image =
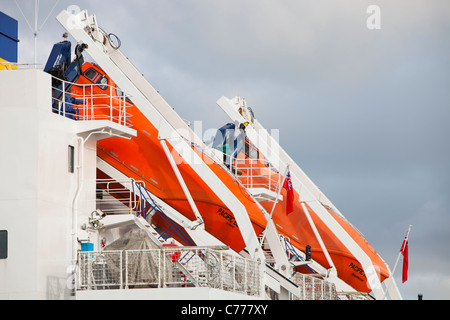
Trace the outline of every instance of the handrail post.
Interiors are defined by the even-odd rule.
[[[129,215],[131,212],[133,207],[135,202],[134,202],[132,198],[133,196],[132,191],[131,193],[131,188],[129,191]],[[133,202],[133,206],[132,204]]]
[[[233,290],[231,291],[235,292],[236,284],[236,269],[235,256],[232,256],[232,277],[233,281],[232,282],[233,286]]]
[[[87,87],[83,86],[83,102],[84,100],[83,107],[83,118],[80,120],[85,120],[85,116],[87,111],[86,108],[87,108],[86,99],[86,88]]]
[[[92,275],[92,261],[89,260],[93,259],[91,255],[85,255],[89,258],[87,258],[88,262],[88,277],[87,275],[88,281],[88,290],[91,290],[92,286],[91,283],[93,282]]]
[[[93,111],[94,106],[93,95],[93,85],[90,85],[91,89],[90,91],[91,101],[91,116],[89,117],[92,117],[85,120],[94,120],[93,113],[94,115],[94,109]]]
[[[123,270],[122,263],[123,265],[122,256],[123,256],[122,251],[120,251],[119,266],[120,279],[120,283],[119,288],[122,289],[123,287],[123,277],[122,270]],[[127,251],[125,251],[125,272],[126,284],[127,286],[128,278],[128,258]]]
[[[162,282],[160,287],[166,287],[165,279],[166,271],[166,262],[164,249],[160,249],[160,260],[161,262],[161,257],[162,259],[163,267],[162,277],[160,274],[161,282]]]
[[[65,118],[65,108],[66,110],[65,105],[66,101],[65,100],[65,81],[63,81],[62,84],[62,90],[63,88],[62,96],[62,100],[61,98],[62,102],[63,111],[63,115]]]
[[[220,289],[223,289],[223,253],[221,250],[220,255],[220,268],[219,273],[220,285]]]
[[[249,171],[247,175],[250,182],[250,188],[253,188],[253,159],[250,159],[250,173]]]

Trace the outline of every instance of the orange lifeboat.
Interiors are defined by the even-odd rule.
[[[127,118],[137,132],[137,136],[130,139],[112,138],[98,141],[97,155],[125,175],[138,181],[144,181],[146,189],[191,220],[196,218],[161,145],[158,139],[158,131],[130,100],[114,99],[107,95],[115,88],[115,96],[120,98],[120,91],[99,66],[89,63],[84,63],[81,75],[76,84],[95,84],[90,88],[96,94],[85,94],[86,87],[72,86],[72,96],[78,99],[84,97],[85,105],[78,108],[80,120],[90,112],[98,116],[112,115],[110,109],[89,110],[88,106],[96,99],[95,104],[126,104]],[[233,214],[188,164],[181,162],[178,167],[197,207],[203,218],[206,230],[238,253],[246,247]],[[275,206],[273,217],[278,233],[288,238],[298,250],[303,251],[306,245],[311,246],[312,259],[326,268],[330,267],[298,200],[299,196],[294,190],[294,211],[286,216],[286,190],[282,189],[281,194],[284,198]],[[371,290],[361,265],[358,261],[311,209],[307,207],[337,270],[338,277],[355,289],[362,292],[370,292]],[[245,207],[256,234],[259,235],[266,227],[266,218],[245,187],[250,181],[248,169],[231,164],[230,171],[221,163],[216,162],[196,149],[198,154],[234,195]],[[328,210],[329,214],[335,219],[369,257],[376,269],[381,282],[389,276],[389,272],[384,262],[359,232],[340,216]],[[256,178],[252,173],[251,184],[268,185],[272,191],[276,190],[277,182],[281,180],[280,173],[268,165],[262,157],[257,155],[259,173]],[[244,163],[251,157],[251,153],[258,153],[247,140],[244,149],[235,157]],[[273,201],[260,201],[267,212],[272,212]],[[120,111],[114,110],[112,116],[121,118]],[[172,155],[177,156],[176,151],[168,144]],[[164,224],[163,220],[154,220],[154,224]],[[182,239],[178,239],[182,244],[187,244]]]
[[[133,127],[137,132],[137,136],[130,140],[121,138],[111,138],[98,141],[97,148],[97,156],[127,176],[137,181],[144,181],[147,190],[168,204],[191,220],[197,220],[160,143],[157,130],[151,122],[128,100],[126,110]],[[207,231],[239,253],[244,248],[245,244],[233,214],[214,193],[208,186],[187,163],[181,162],[178,167],[202,217]],[[118,105],[122,103],[119,89],[114,95],[114,99],[108,96],[115,85],[99,66],[89,63],[85,63],[82,68],[83,72],[76,84],[98,84],[91,87],[93,94],[84,86],[72,86],[72,96],[80,100],[84,98],[84,106],[79,108],[79,118],[83,119],[88,114],[99,119],[103,117],[108,117],[111,111],[114,118],[120,118],[120,111],[100,108],[98,106],[107,105],[112,102]],[[266,226],[266,220],[263,214],[249,194],[227,170],[210,159],[204,160],[210,168],[245,207],[255,230],[256,234],[260,234]],[[178,155],[168,142],[169,149],[172,155]],[[156,224],[165,222],[156,220],[151,222]],[[187,244],[181,239],[176,239],[182,243]],[[199,152],[200,157],[207,157]],[[97,106],[91,109],[90,105]]]
[[[307,245],[311,246],[311,258],[325,268],[329,268],[330,266],[310,225],[306,218],[305,213],[299,201],[299,195],[294,189],[293,211],[287,214],[287,190],[283,188],[279,191],[283,198],[274,208],[272,218],[279,234],[287,238],[293,246],[304,252]],[[346,247],[322,221],[311,208],[306,204],[307,209],[318,231],[337,270],[339,278],[358,291],[369,293],[371,290],[362,266]],[[283,178],[281,174],[270,165],[253,145],[247,140],[243,152],[237,156],[233,169],[244,186],[264,186],[272,191],[276,191]],[[389,271],[381,258],[359,232],[344,218],[325,207],[328,212],[360,247],[371,260],[381,282],[389,276]],[[271,212],[273,208],[273,201],[262,201],[261,204],[267,212]],[[297,267],[297,271],[306,271],[306,267]]]

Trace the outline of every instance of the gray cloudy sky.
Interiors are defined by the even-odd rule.
[[[53,43],[60,41],[63,30],[54,18],[57,13],[73,4],[96,14],[102,28],[117,35],[122,41],[122,50],[181,116],[192,121],[203,120],[203,128],[218,127],[229,120],[215,102],[223,95],[231,98],[237,95],[245,97],[260,121],[268,129],[280,129],[280,143],[335,205],[361,232],[392,268],[409,224],[413,225],[409,240],[410,257],[409,280],[401,284],[401,263],[395,273],[398,286],[405,299],[416,299],[419,292],[427,299],[450,299],[450,210],[448,204],[450,196],[450,147],[448,140],[450,133],[450,2],[446,0],[315,0],[231,0],[73,1],[61,0],[39,35],[39,62],[45,64]],[[13,0],[1,0],[0,10],[19,20],[20,62],[33,62],[33,37]],[[366,27],[367,7],[374,4],[381,8],[381,30],[370,30]],[[39,22],[44,20],[56,0],[41,0]],[[18,0],[25,14],[33,26],[33,1]]]

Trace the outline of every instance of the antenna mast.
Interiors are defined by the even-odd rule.
[[[31,26],[27,18],[26,17],[17,1],[18,0],[14,0],[18,8],[25,20],[27,24],[34,36],[34,62],[35,68],[38,63],[37,62],[37,57],[38,35],[41,30],[53,11],[57,5],[59,1],[60,0],[57,0],[47,16],[40,27],[38,29],[38,20],[39,4],[39,0],[35,0],[34,3],[34,30]]]
[[[39,0],[35,0],[35,21],[34,28],[35,26],[34,33],[34,63],[36,67],[37,61],[37,44],[38,26],[38,16]]]

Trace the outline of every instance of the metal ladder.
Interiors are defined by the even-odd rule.
[[[136,216],[141,216],[145,219],[151,215],[152,216],[156,214],[164,220],[169,226],[166,230],[159,234],[158,239],[166,239],[170,237],[175,233],[184,241],[189,245],[196,246],[185,233],[172,221],[156,203],[149,192],[144,186],[142,182],[137,182],[132,179],[132,190],[133,194],[137,196],[138,201],[136,207]],[[166,238],[163,237],[166,235]]]

